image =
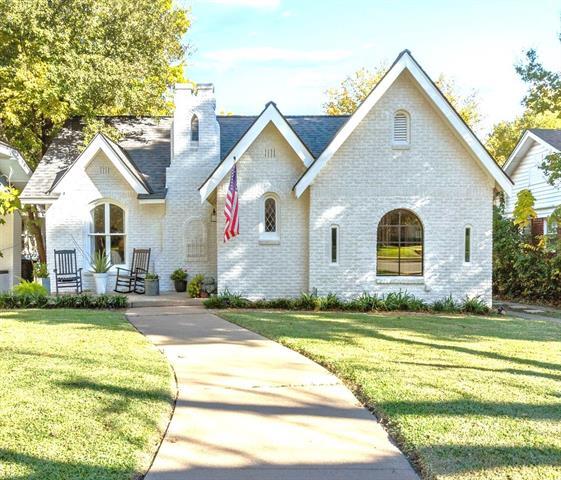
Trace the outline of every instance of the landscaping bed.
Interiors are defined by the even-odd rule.
[[[557,480],[561,477],[561,324],[537,320],[528,321],[506,317],[393,313],[363,314],[340,312],[282,312],[224,310],[219,314],[226,319],[281,343],[323,364],[349,385],[361,400],[379,416],[389,431],[425,478],[464,480],[470,479]]]
[[[0,311],[0,474],[0,479],[34,479],[38,480],[81,479],[133,479],[145,473],[159,444],[171,414],[176,388],[171,369],[162,354],[128,323],[122,314],[113,312],[59,309],[55,310],[22,310]]]

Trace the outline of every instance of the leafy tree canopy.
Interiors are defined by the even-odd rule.
[[[337,88],[327,90],[327,100],[323,106],[325,112],[330,115],[352,114],[388,70],[387,65],[383,64],[373,70],[362,68],[344,79]],[[477,128],[481,120],[481,116],[478,97],[476,92],[472,90],[466,95],[462,95],[454,81],[441,74],[435,82],[442,92],[470,127]]]
[[[34,166],[64,121],[77,114],[92,120],[96,115],[145,114],[162,114],[168,112],[171,105],[165,93],[172,84],[183,79],[183,62],[185,50],[181,40],[189,27],[188,11],[173,6],[173,0],[1,0],[0,6],[0,135],[21,151],[26,159]]]
[[[535,198],[530,190],[524,189],[517,193],[517,201],[513,213],[514,220],[513,221],[516,226],[523,228],[529,225],[532,219],[536,218],[537,214],[534,208],[535,202]]]

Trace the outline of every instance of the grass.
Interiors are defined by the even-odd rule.
[[[376,315],[341,313],[289,313],[224,311],[220,313],[226,319],[275,340],[306,355],[324,365],[347,383],[362,401],[380,416],[388,429],[425,478],[452,479],[557,480],[561,478],[561,324],[544,321],[527,321],[505,317],[479,317],[418,314],[390,314]]]
[[[171,412],[175,388],[171,369],[162,355],[118,313],[81,310],[20,310],[0,312],[0,479],[22,480],[89,479],[103,480],[136,478],[146,471],[157,448]]]

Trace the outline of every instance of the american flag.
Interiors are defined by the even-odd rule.
[[[228,191],[226,197],[224,214],[226,219],[224,234],[224,243],[239,234],[239,224],[238,211],[239,205],[238,200],[237,177],[237,172],[235,164],[232,169]]]

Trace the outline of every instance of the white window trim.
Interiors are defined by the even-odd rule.
[[[461,241],[462,248],[461,253],[464,266],[470,266],[473,262],[473,252],[474,254],[473,245],[473,226],[470,224],[465,224],[462,233],[462,243]],[[469,248],[469,261],[466,261],[465,252],[466,229],[470,229]]]
[[[395,110],[392,120],[392,148],[397,149],[409,149],[411,142],[411,117],[408,111],[403,109]],[[395,120],[398,114],[402,114],[406,117],[407,140],[403,142],[399,142],[395,140]]]
[[[277,194],[269,192],[262,196],[260,204],[259,235],[259,243],[263,245],[273,245],[280,244],[280,200]],[[270,198],[275,201],[275,208],[276,230],[275,232],[265,232],[265,201]]]
[[[328,261],[330,266],[339,266],[340,262],[340,253],[341,249],[340,240],[340,230],[339,225],[335,224],[331,224],[328,231]],[[333,244],[332,243],[332,232],[334,228],[336,231],[336,260],[337,261],[333,262],[332,253]]]
[[[105,238],[106,246],[110,244],[110,240],[111,234],[107,233],[110,219],[110,210],[109,205],[112,204],[122,209],[124,213],[124,232],[112,234],[115,236],[123,236],[125,240],[124,253],[124,260],[122,264],[112,264],[108,272],[109,273],[116,273],[117,268],[128,268],[127,259],[128,258],[127,251],[128,242],[127,237],[128,225],[127,227],[128,215],[127,210],[120,204],[112,200],[103,200],[97,202],[92,205],[89,211],[90,215],[90,222],[88,234],[88,269],[91,269],[91,265],[89,265],[89,261],[92,257],[94,252],[92,242],[94,236],[104,236]],[[104,205],[104,218],[106,230],[103,234],[97,234],[93,232],[94,227],[93,216],[93,210],[100,205]],[[107,255],[109,252],[105,251]]]

